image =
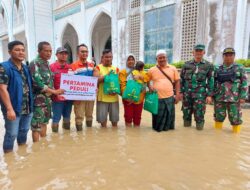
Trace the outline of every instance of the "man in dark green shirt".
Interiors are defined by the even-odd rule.
[[[192,115],[193,113],[196,122],[196,126],[197,130],[202,130],[204,126],[204,118],[206,107],[206,103],[212,103],[212,95],[214,84],[214,69],[212,64],[207,61],[203,59],[205,52],[205,45],[199,44],[194,47],[193,56],[194,54],[194,59],[186,62],[183,67],[181,73],[181,93],[183,98],[182,105],[184,124],[185,127],[191,127]]]

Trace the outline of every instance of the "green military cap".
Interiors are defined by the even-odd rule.
[[[229,48],[231,47],[227,48],[226,48],[223,50],[223,54],[232,53],[230,54],[235,54],[235,52],[234,48]]]
[[[194,50],[205,50],[205,45],[201,44],[197,44],[194,46]]]

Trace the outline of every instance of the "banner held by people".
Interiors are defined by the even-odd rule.
[[[95,77],[82,76],[76,75],[62,74],[61,79],[61,84],[60,88],[65,90],[65,93],[61,96],[67,100],[94,100],[96,99],[97,85],[97,78]]]

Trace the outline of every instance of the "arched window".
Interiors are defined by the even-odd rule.
[[[23,6],[21,4],[20,0],[15,0],[15,3],[13,9],[13,26],[14,28],[22,26],[24,26],[24,13]]]
[[[68,51],[68,58],[67,62],[71,64],[73,62],[73,58],[72,49],[70,45],[68,44],[70,43],[66,43],[64,46],[64,49],[65,47]]]
[[[15,1],[15,3],[18,11],[19,8],[19,5],[20,1],[18,0]]]
[[[69,57],[68,62],[71,63],[76,59],[77,55],[76,48],[79,42],[78,40],[78,36],[76,31],[72,25],[71,24],[67,24],[64,31],[62,35],[62,45],[66,48],[68,49],[69,53]]]
[[[111,28],[111,17],[105,13],[103,12],[97,16],[95,22],[94,20],[94,24],[92,32],[92,49],[93,47],[92,52],[94,56],[92,59],[95,59],[96,63],[99,64],[101,60],[102,52],[105,48],[110,49],[112,48]]]
[[[1,7],[0,8],[0,34],[1,36],[7,33],[7,28],[8,28],[7,24],[7,20],[4,9]]]
[[[110,36],[107,41],[105,45],[105,48],[103,49],[108,49],[112,50],[112,40],[111,36]]]

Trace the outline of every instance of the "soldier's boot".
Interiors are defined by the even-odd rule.
[[[88,127],[92,127],[92,120],[90,121],[86,121],[86,126]]]
[[[63,121],[63,124],[62,125],[63,129],[68,130],[70,130],[70,121]]]
[[[184,127],[191,127],[192,121],[186,120],[184,120]]]
[[[82,128],[83,130],[82,124],[76,124],[76,127],[77,131],[82,131]]]
[[[235,125],[231,126],[233,127],[233,133],[240,133],[241,127],[241,125]]]
[[[214,125],[215,128],[218,129],[222,129],[223,123],[224,122],[218,122],[216,121]]]
[[[204,123],[196,123],[196,129],[199,130],[203,130],[204,126]]]
[[[52,132],[57,133],[58,131],[58,127],[60,126],[56,123],[52,123],[52,127],[51,125],[52,129]]]

